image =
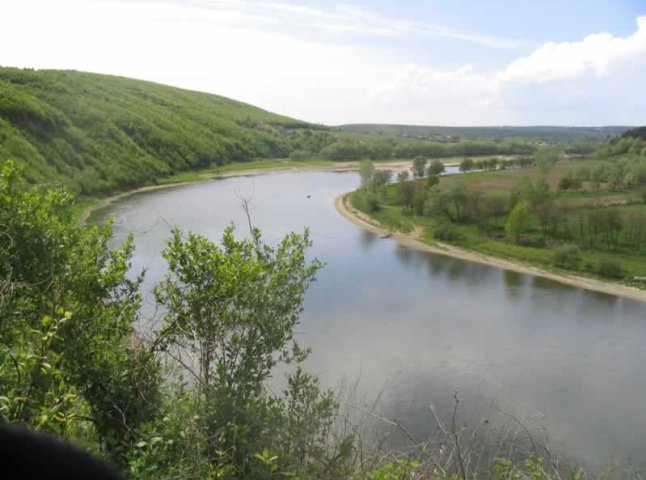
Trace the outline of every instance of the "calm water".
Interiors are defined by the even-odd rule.
[[[456,390],[463,400],[465,412],[499,408],[534,426],[544,425],[552,438],[573,455],[589,461],[610,459],[646,465],[646,320],[646,304],[590,292],[538,278],[399,247],[394,241],[381,239],[351,224],[335,212],[334,197],[356,188],[359,179],[355,173],[278,173],[228,179],[131,196],[94,216],[96,221],[109,216],[115,218],[116,244],[132,231],[136,236],[135,268],[147,268],[147,289],[164,273],[164,264],[159,254],[173,224],[217,239],[230,221],[238,222],[240,235],[247,229],[238,196],[252,197],[252,218],[269,242],[278,241],[286,232],[310,227],[314,244],[312,253],[327,264],[308,294],[299,334],[302,343],[314,349],[307,368],[333,387],[342,379],[359,379],[359,390],[368,397],[382,395],[377,411],[405,423],[417,437],[424,437],[434,425],[428,404],[432,403],[446,411]]]

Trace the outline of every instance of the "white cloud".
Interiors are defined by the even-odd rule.
[[[571,124],[646,123],[646,100],[641,91],[641,81],[646,72],[646,17],[640,17],[635,34],[619,38],[607,33],[591,35],[579,41],[559,43],[549,42],[494,72],[478,71],[477,64],[451,69],[436,65],[411,64],[390,48],[360,48],[342,35],[363,35],[385,37],[439,35],[458,38],[463,35],[485,43],[488,37],[437,26],[422,26],[412,21],[391,19],[348,5],[326,10],[285,3],[252,3],[239,0],[149,0],[145,1],[97,0],[19,0],[0,2],[0,17],[4,20],[0,35],[0,64],[41,68],[68,68],[129,76],[229,96],[293,117],[329,124],[364,122],[471,125],[548,123]]]
[[[611,72],[612,67],[619,62],[643,59],[646,55],[646,16],[637,18],[638,29],[632,36],[624,38],[614,37],[610,34],[604,33],[590,35],[580,41],[560,43],[549,42],[537,49],[528,56],[513,61],[501,74],[502,80],[512,80],[534,82],[540,83],[568,78],[575,78],[590,74],[598,76],[608,76]]]
[[[477,73],[471,66],[447,71],[431,67],[416,66],[403,67],[400,72],[371,91],[374,101],[381,105],[381,121],[400,122],[407,118],[410,123],[479,125],[486,124],[580,124],[590,125],[613,124],[646,124],[646,99],[642,92],[643,79],[646,74],[646,16],[637,19],[637,30],[629,37],[615,37],[607,33],[590,35],[580,41],[559,43],[549,42],[539,47],[528,55],[513,61],[501,70],[489,74]]]

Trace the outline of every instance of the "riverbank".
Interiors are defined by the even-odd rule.
[[[302,165],[294,165],[294,162],[288,162],[288,166],[282,166],[268,160],[266,167],[259,166],[255,168],[248,168],[248,164],[229,165],[225,172],[217,169],[211,169],[193,172],[186,176],[186,180],[174,181],[162,180],[163,183],[143,186],[121,192],[102,198],[93,197],[89,199],[89,204],[81,208],[78,218],[78,223],[82,225],[86,223],[92,213],[98,210],[105,208],[115,202],[131,195],[168,188],[197,183],[201,183],[219,179],[237,176],[247,176],[283,172],[328,171],[332,172],[357,171],[359,162],[355,161],[320,163],[309,164],[301,161]],[[381,161],[375,163],[379,169],[390,169],[396,172],[410,168],[411,160],[398,160],[396,161]],[[444,162],[446,166],[456,165],[458,162]]]
[[[433,245],[426,243],[419,239],[419,232],[415,231],[408,234],[393,232],[385,228],[369,216],[359,211],[348,202],[351,193],[347,193],[335,198],[335,206],[338,212],[345,218],[363,228],[379,235],[388,235],[400,244],[407,247],[431,253],[438,254],[525,274],[542,277],[575,287],[625,298],[646,303],[646,290],[641,290],[636,288],[614,283],[609,283],[589,278],[557,273],[519,262],[483,254],[439,242]]]

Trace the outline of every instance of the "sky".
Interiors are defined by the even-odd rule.
[[[344,2],[307,0],[0,0],[0,65],[31,68],[71,69],[132,77],[222,95],[302,120],[330,125],[353,123],[389,123],[430,125],[646,125],[646,0],[428,0],[424,1],[348,0]]]

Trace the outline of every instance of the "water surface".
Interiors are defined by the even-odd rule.
[[[552,438],[571,454],[589,462],[609,459],[646,465],[646,304],[592,292],[535,277],[409,249],[365,231],[342,218],[334,209],[334,197],[356,188],[359,179],[356,173],[306,172],[239,177],[133,195],[94,215],[96,220],[110,216],[115,218],[115,244],[132,232],[136,235],[135,269],[147,268],[147,289],[163,275],[164,263],[159,254],[173,224],[218,239],[231,220],[239,225],[240,235],[246,232],[246,219],[240,206],[240,196],[251,197],[253,221],[268,242],[277,242],[286,232],[310,228],[314,245],[311,253],[327,264],[309,291],[298,334],[302,343],[314,350],[307,367],[327,384],[334,387],[341,378],[360,379],[360,391],[369,396],[382,394],[379,412],[398,419],[422,439],[435,425],[428,404],[447,410],[456,390],[467,409],[476,410],[479,405],[501,409],[534,426],[544,425]]]

